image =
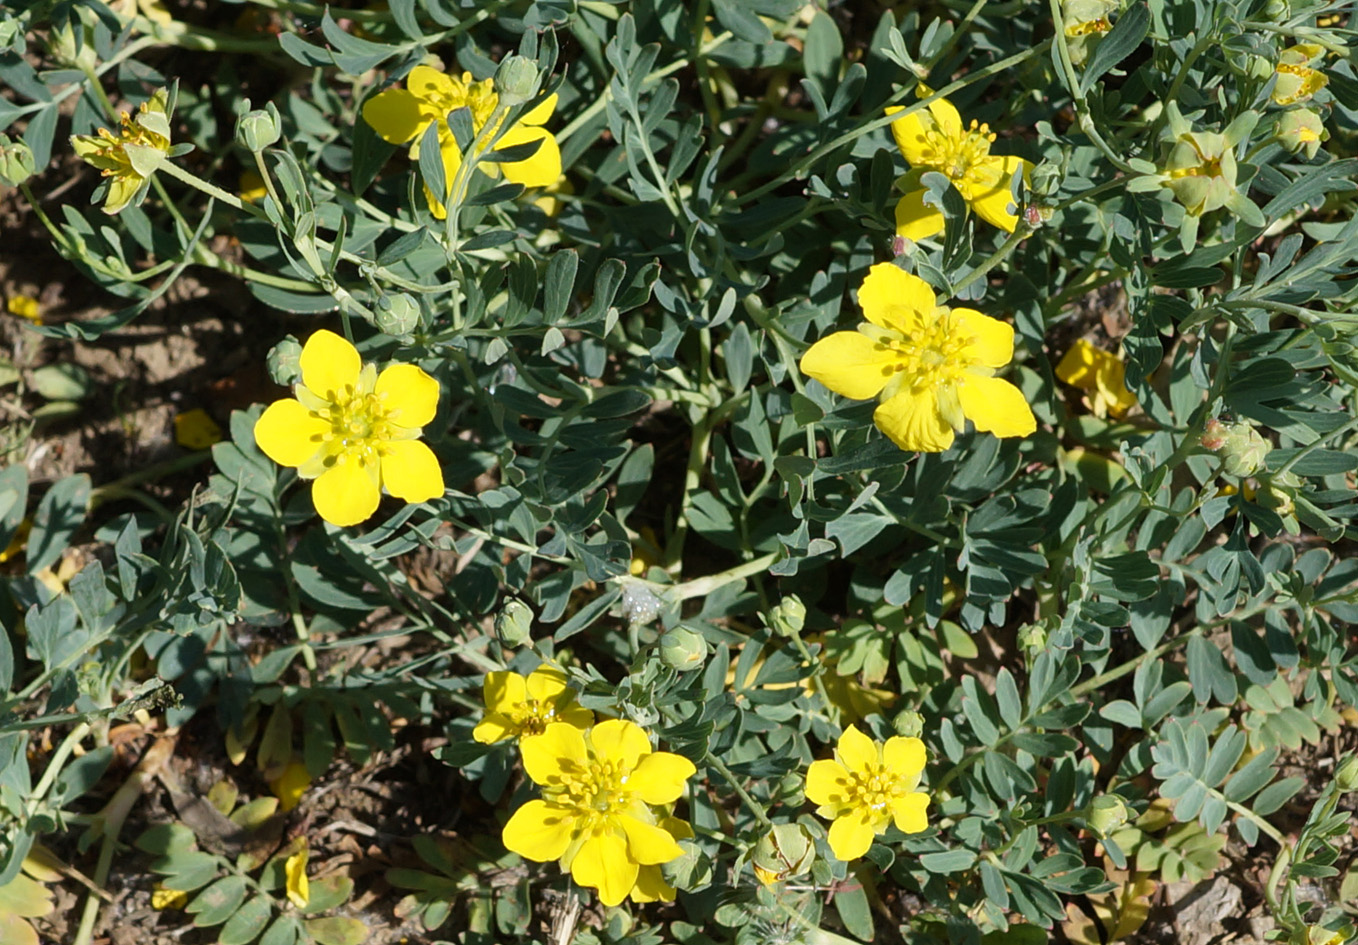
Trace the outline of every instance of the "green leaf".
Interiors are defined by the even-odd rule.
[[[81,473],[60,480],[48,489],[33,517],[33,525],[28,542],[28,573],[34,574],[57,560],[68,545],[74,532],[83,522],[88,509],[92,481],[87,474]]]
[[[943,874],[961,872],[971,868],[976,861],[976,856],[972,851],[963,849],[956,849],[947,851],[922,854],[919,859],[921,864],[927,872]]]
[[[186,907],[186,912],[195,916],[194,924],[200,928],[220,925],[237,913],[245,899],[247,892],[246,879],[239,875],[230,875],[216,882],[201,891]]]
[[[578,253],[571,248],[553,253],[547,267],[544,282],[544,318],[547,323],[552,324],[563,318],[569,306],[579,263]]]
[[[1136,3],[1124,12],[1111,30],[1098,45],[1080,81],[1079,91],[1082,96],[1088,92],[1096,81],[1131,54],[1145,40],[1150,28],[1150,14],[1147,6],[1142,3]]]
[[[337,916],[333,917],[307,919],[304,923],[305,930],[320,945],[359,945],[368,938],[369,931],[366,925],[358,919]]]
[[[259,895],[244,903],[235,914],[230,917],[217,935],[218,945],[247,945],[255,939],[264,928],[272,912],[270,900],[267,896]]]
[[[806,74],[827,96],[837,83],[840,67],[844,60],[844,44],[838,28],[832,18],[822,10],[817,9],[807,29],[803,53],[803,61]]]

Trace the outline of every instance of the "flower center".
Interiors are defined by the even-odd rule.
[[[169,152],[171,142],[163,136],[151,131],[134,121],[129,113],[125,111],[121,113],[119,133],[115,134],[106,128],[98,128],[98,135],[102,145],[97,153],[101,157],[117,162],[118,168],[104,168],[101,176],[138,176],[126,151],[126,145],[132,145],[158,149],[163,152]]]
[[[523,703],[521,707],[523,711],[518,721],[523,736],[543,734],[547,725],[557,720],[555,706],[549,703],[544,703],[534,699]]]
[[[1111,30],[1111,24],[1107,18],[1100,18],[1072,24],[1066,27],[1065,33],[1069,37],[1076,37],[1098,33],[1102,34]]]
[[[968,129],[956,137],[948,135],[942,128],[936,125],[925,133],[926,140],[933,151],[933,168],[954,181],[966,180],[974,168],[988,160],[990,146],[996,138],[996,134],[990,132],[987,124],[978,124],[977,120],[972,120]]]
[[[607,820],[625,812],[633,805],[633,795],[627,784],[631,770],[617,762],[593,758],[586,767],[570,772],[563,772],[561,788],[555,802],[572,806],[580,816],[590,820],[591,829],[603,827]]]
[[[858,809],[869,809],[876,812],[881,812],[887,809],[891,801],[907,793],[900,781],[880,763],[870,763],[864,771],[851,771],[851,782],[848,788],[851,804]]]
[[[459,108],[465,107],[470,108],[474,129],[478,134],[490,118],[498,103],[498,97],[493,88],[493,80],[486,79],[479,82],[473,81],[470,72],[464,72],[461,77],[449,76],[453,89],[449,92],[432,92],[429,100],[443,116]]]
[[[915,390],[946,386],[953,383],[966,372],[973,362],[963,352],[974,340],[954,330],[949,313],[945,310],[943,316],[913,332],[899,332],[888,329],[879,329],[873,333],[879,336],[879,344],[893,352],[897,361],[890,368],[903,384]]]
[[[381,445],[385,441],[397,438],[390,413],[384,405],[384,395],[371,392],[359,392],[346,385],[345,390],[313,414],[329,424],[330,430],[323,437],[327,453],[335,457],[355,458],[362,462],[378,460]]]

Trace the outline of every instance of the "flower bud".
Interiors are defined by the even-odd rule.
[[[235,135],[236,142],[254,153],[260,152],[273,145],[281,138],[282,132],[281,117],[275,105],[271,101],[265,108],[249,111],[238,119]]]
[[[1106,838],[1129,821],[1129,810],[1125,801],[1121,796],[1114,794],[1104,794],[1096,797],[1091,801],[1085,813],[1085,821],[1093,833],[1100,838]]]
[[[905,737],[919,737],[923,730],[923,716],[917,711],[906,709],[897,714],[893,720],[893,728],[897,735]]]
[[[266,361],[271,378],[279,385],[290,386],[301,381],[300,359],[303,347],[296,338],[288,334],[268,352]]]
[[[1335,783],[1341,792],[1346,793],[1358,790],[1358,755],[1348,755],[1338,768],[1335,777]]]
[[[537,93],[539,72],[535,61],[518,55],[511,54],[500,63],[494,78],[494,89],[502,104],[512,107],[528,101]]]
[[[17,186],[27,181],[36,171],[35,159],[31,148],[21,139],[12,141],[8,136],[0,134],[0,181],[11,186]]]
[[[1034,651],[1042,650],[1046,646],[1047,638],[1047,630],[1040,624],[1030,624],[1021,628],[1018,633],[1018,641],[1020,646],[1027,650]]]
[[[751,859],[752,868],[763,885],[768,885],[801,875],[809,869],[815,855],[815,842],[809,831],[799,823],[777,824],[756,843]]]
[[[682,672],[701,667],[707,654],[707,644],[702,634],[686,627],[679,626],[666,632],[659,640],[661,658],[667,666]]]
[[[770,615],[769,622],[772,629],[781,636],[790,637],[797,635],[803,629],[807,612],[805,606],[796,595],[789,595],[781,600]]]
[[[416,300],[406,292],[392,295],[384,295],[378,301],[375,308],[375,319],[377,328],[388,335],[399,337],[409,335],[420,323],[420,309]]]
[[[1308,108],[1299,108],[1284,112],[1276,122],[1275,137],[1280,144],[1291,153],[1303,153],[1307,159],[1314,158],[1324,141],[1329,139],[1329,135],[1320,116],[1315,110]]]
[[[1272,445],[1247,422],[1242,420],[1224,424],[1217,420],[1213,420],[1208,423],[1200,442],[1206,448],[1218,453],[1222,457],[1223,471],[1228,475],[1243,478],[1255,475],[1266,467],[1265,459]]]
[[[531,631],[534,615],[530,607],[519,599],[511,598],[506,600],[500,612],[496,617],[495,628],[497,636],[503,646],[513,648],[522,647],[531,641]]]

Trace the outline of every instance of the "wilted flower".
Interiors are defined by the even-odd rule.
[[[12,140],[7,136],[0,133],[0,182],[12,186],[17,186],[27,181],[37,171],[34,153],[23,139]]]
[[[285,890],[288,900],[298,908],[305,908],[310,901],[309,890],[309,882],[306,871],[309,855],[309,846],[304,835],[298,838],[298,849],[284,860]]]
[[[375,364],[363,365],[355,346],[332,332],[321,329],[310,336],[300,355],[301,383],[294,388],[296,399],[277,400],[266,409],[254,428],[255,439],[265,454],[281,465],[297,467],[300,478],[315,479],[311,497],[320,516],[335,525],[348,526],[364,521],[376,510],[382,489],[407,502],[423,502],[444,494],[442,471],[433,452],[417,439],[437,410],[439,383],[415,365],[393,364],[378,374]]]
[[[162,89],[155,91],[151,99],[141,105],[135,119],[126,112],[122,113],[120,130],[116,135],[107,129],[100,128],[97,135],[73,135],[71,141],[76,154],[89,164],[101,170],[103,176],[109,178],[109,187],[104,206],[104,213],[116,214],[130,203],[140,200],[149,184],[150,179],[171,150],[167,91]]]
[[[832,850],[840,860],[848,861],[863,856],[870,847],[874,836],[883,833],[892,822],[904,833],[916,833],[927,829],[928,794],[916,791],[926,762],[925,747],[918,738],[892,737],[883,744],[876,743],[851,724],[841,735],[835,751],[835,760],[813,761],[807,772],[806,797],[819,806],[817,814],[833,821],[827,836]]]
[[[542,734],[550,723],[562,722],[584,730],[594,722],[593,712],[576,704],[576,693],[569,687],[566,674],[556,667],[542,665],[527,677],[511,671],[495,671],[487,674],[483,684],[483,694],[486,710],[485,718],[473,729],[473,738],[479,743],[490,744],[504,740]]]
[[[310,775],[304,763],[295,760],[288,763],[280,775],[269,782],[271,790],[279,800],[279,809],[283,812],[288,812],[296,808],[311,783]]]
[[[947,449],[969,418],[978,430],[1005,437],[1033,434],[1037,423],[1020,389],[993,374],[1012,360],[1014,331],[1010,325],[971,309],[937,306],[933,290],[923,280],[887,263],[874,265],[859,290],[859,302],[868,320],[855,331],[836,332],[816,342],[801,358],[801,370],[835,392],[854,399],[880,398],[881,402],[874,414],[875,425],[902,449],[936,453]]]
[[[1330,137],[1320,116],[1315,110],[1308,108],[1289,109],[1280,115],[1277,121],[1275,135],[1279,143],[1291,153],[1303,153],[1308,160],[1314,158],[1323,142]]]
[[[1067,47],[1072,64],[1078,66],[1083,64],[1112,26],[1110,16],[1118,10],[1119,4],[1114,0],[1066,0],[1062,7],[1063,17],[1063,31],[1067,39]]]
[[[408,75],[405,89],[388,89],[369,99],[363,106],[363,117],[379,136],[391,144],[410,144],[411,159],[418,159],[421,138],[432,121],[437,123],[439,143],[446,179],[450,183],[462,161],[462,152],[446,119],[451,112],[464,107],[470,110],[473,130],[479,135],[495,114],[500,101],[491,79],[474,81],[470,73],[464,72],[460,77],[447,75],[427,66],[417,66]],[[496,145],[500,149],[541,141],[537,150],[529,159],[495,164],[508,180],[529,187],[547,186],[557,182],[562,170],[559,146],[551,133],[542,127],[553,114],[557,99],[554,93],[507,128]],[[446,214],[438,195],[432,195],[430,201],[431,212],[440,219]]]
[[[1013,202],[1010,187],[1014,173],[1021,171],[1027,177],[1033,168],[1032,163],[1019,157],[991,155],[990,148],[996,137],[987,126],[973,121],[965,128],[957,109],[945,99],[938,99],[925,108],[912,112],[894,121],[891,126],[893,135],[904,157],[914,170],[908,177],[911,188],[897,204],[895,215],[897,236],[917,240],[938,234],[944,228],[944,217],[940,210],[924,205],[925,190],[917,189],[919,177],[926,171],[935,171],[947,176],[974,212],[988,222],[1010,233],[1014,232],[1019,219],[1009,208]],[[903,109],[898,106],[886,109],[888,115]]]
[[[1085,820],[1091,830],[1098,838],[1105,838],[1126,824],[1129,818],[1129,808],[1124,799],[1117,794],[1103,794],[1092,799],[1085,813]]]
[[[1055,368],[1055,374],[1061,380],[1086,392],[1089,396],[1090,409],[1098,417],[1109,415],[1118,419],[1137,403],[1135,396],[1127,388],[1125,382],[1125,365],[1118,357],[1095,346],[1083,339],[1078,339],[1066,353]]]
[[[1318,44],[1302,43],[1288,47],[1281,52],[1276,67],[1276,80],[1271,94],[1272,102],[1284,106],[1306,101],[1328,84],[1328,76],[1311,65],[1323,57],[1324,48]]]
[[[538,863],[557,859],[579,885],[598,888],[601,903],[612,907],[637,890],[642,867],[661,865],[684,855],[672,832],[663,826],[654,807],[675,803],[696,768],[687,758],[667,752],[653,752],[646,732],[630,720],[608,720],[585,732],[562,721],[547,725],[543,734],[525,737],[520,744],[525,772],[542,789],[543,799],[531,801],[519,808],[504,827],[502,838],[506,848]]]

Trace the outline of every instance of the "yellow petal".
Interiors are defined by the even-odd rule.
[[[367,519],[376,511],[380,498],[378,464],[342,455],[334,464],[317,478],[312,489],[312,499],[318,513],[328,522],[343,527],[357,524]]]
[[[582,730],[591,727],[594,723],[593,711],[575,704],[572,700],[566,708],[557,707],[556,718],[560,721]]]
[[[811,802],[820,806],[827,805],[842,805],[848,798],[847,788],[850,780],[850,774],[839,762],[831,760],[820,760],[812,763],[808,768],[805,787],[805,795]]]
[[[1026,436],[1036,431],[1036,421],[1029,405],[1020,390],[1009,382],[999,378],[969,375],[958,382],[958,395],[963,412],[979,431],[992,433],[1000,437]]]
[[[868,321],[875,325],[904,333],[913,333],[920,330],[936,308],[935,294],[930,286],[918,277],[907,273],[891,263],[881,263],[873,265],[858,290],[858,301]]]
[[[915,241],[926,239],[942,233],[945,227],[945,217],[941,210],[924,204],[925,190],[919,190],[905,195],[896,205],[894,216],[897,236]]]
[[[662,871],[656,866],[639,866],[636,883],[628,896],[635,903],[643,903],[659,901],[672,902],[676,897],[676,889],[665,882]]]
[[[288,812],[296,808],[312,781],[305,764],[296,761],[288,763],[279,777],[269,782],[271,790],[279,800],[279,811]]]
[[[889,348],[856,331],[841,331],[832,334],[816,342],[801,358],[800,367],[803,374],[816,380],[834,392],[853,399],[864,400],[876,396],[885,386],[901,359]]]
[[[309,902],[309,883],[306,871],[308,856],[308,850],[303,840],[303,846],[299,851],[286,858],[284,866],[285,870],[285,887],[287,899],[299,908],[305,908]]]
[[[927,818],[928,794],[915,792],[893,800],[891,806],[893,819],[898,829],[905,833],[917,833],[926,830],[928,826]]]
[[[964,132],[963,122],[957,109],[945,98],[940,98],[929,104],[928,109],[940,132],[950,139],[955,140],[961,138]]]
[[[877,407],[874,413],[874,424],[901,449],[923,452],[942,452],[951,447],[955,433],[943,416],[937,395],[932,389],[918,392],[906,388]]]
[[[321,448],[322,439],[330,426],[294,399],[277,400],[265,410],[254,427],[254,437],[259,448],[273,461],[283,466],[296,467],[311,459]]]
[[[556,702],[563,695],[573,698],[568,688],[568,679],[562,670],[544,663],[533,671],[525,680],[527,697],[544,704]]]
[[[304,346],[299,360],[302,374],[302,382],[313,394],[331,400],[335,400],[335,394],[348,388],[357,389],[362,363],[358,352],[352,344],[342,337],[328,330],[318,330],[311,335]]]
[[[953,308],[951,312],[951,328],[956,334],[971,339],[961,353],[961,357],[987,368],[998,368],[1006,365],[1013,359],[1014,343],[1014,329],[1009,323],[987,316],[975,310],[964,308]]]
[[[558,97],[556,93],[552,93],[536,106],[521,116],[517,123],[530,126],[545,124],[552,116],[558,102]]]
[[[499,149],[540,140],[541,144],[533,155],[521,161],[505,162],[498,165],[507,180],[528,187],[547,187],[555,183],[562,174],[562,161],[559,146],[552,134],[543,128],[519,124],[508,130],[496,145]]]
[[[488,713],[473,729],[473,739],[482,744],[491,744],[516,736],[519,728],[509,716],[497,713]]]
[[[407,143],[422,133],[429,119],[422,111],[418,99],[410,91],[399,89],[388,89],[367,100],[362,107],[363,118],[381,138],[389,143],[399,145]]]
[[[393,422],[407,428],[419,429],[431,422],[437,409],[440,389],[439,382],[416,365],[408,364],[393,364],[382,371],[376,381],[374,391]]]
[[[422,64],[412,69],[407,78],[406,85],[412,95],[428,107],[432,107],[433,100],[453,97],[457,92],[453,79],[436,69]]]
[[[683,851],[668,832],[659,827],[647,824],[632,816],[620,815],[615,819],[626,834],[629,854],[640,865],[656,865],[668,862],[683,855]]]
[[[411,503],[427,501],[443,496],[445,488],[440,465],[436,456],[428,446],[418,440],[397,440],[384,442],[380,447],[382,483],[390,494]]]
[[[512,671],[493,671],[486,674],[483,684],[483,699],[488,714],[493,712],[511,715],[526,702],[526,686],[524,677]]]
[[[926,753],[924,743],[918,738],[909,738],[897,736],[888,739],[883,748],[883,762],[888,771],[897,779],[907,782],[912,789],[917,783],[926,763]]]
[[[682,756],[667,752],[654,752],[641,760],[632,771],[628,783],[630,788],[648,804],[667,804],[676,801],[681,795],[688,780],[697,771],[692,762]],[[598,725],[594,730],[597,739]]]
[[[851,861],[864,855],[870,847],[875,833],[871,819],[862,812],[853,812],[835,819],[828,833],[828,841],[835,856],[842,861]]]
[[[518,809],[504,827],[501,839],[507,849],[536,862],[546,862],[560,858],[569,845],[577,823],[576,819],[571,809],[554,805],[541,800],[532,800]]]
[[[981,167],[974,168],[965,179],[958,181],[959,189],[977,215],[989,223],[1010,233],[1015,230],[1019,218],[1008,208],[1013,204],[1011,182],[1014,174],[1021,169],[1026,180],[1033,165],[1021,158],[1010,156],[990,156]]]
[[[531,779],[540,786],[560,785],[563,775],[574,776],[587,769],[589,761],[584,737],[580,729],[568,724],[559,722],[546,725],[543,734],[522,738],[520,746],[525,770]]]
[[[615,719],[599,723],[592,731],[590,741],[597,759],[614,764],[623,772],[633,770],[643,758],[651,753],[650,741],[644,730],[633,722]]]
[[[880,750],[872,739],[857,729],[853,724],[843,731],[838,741],[835,752],[837,759],[849,773],[862,773],[877,765],[880,759]]]
[[[581,847],[571,864],[571,875],[579,885],[598,888],[600,902],[606,906],[616,906],[626,897],[636,884],[639,864],[629,858],[625,840],[612,832],[590,837]]]

